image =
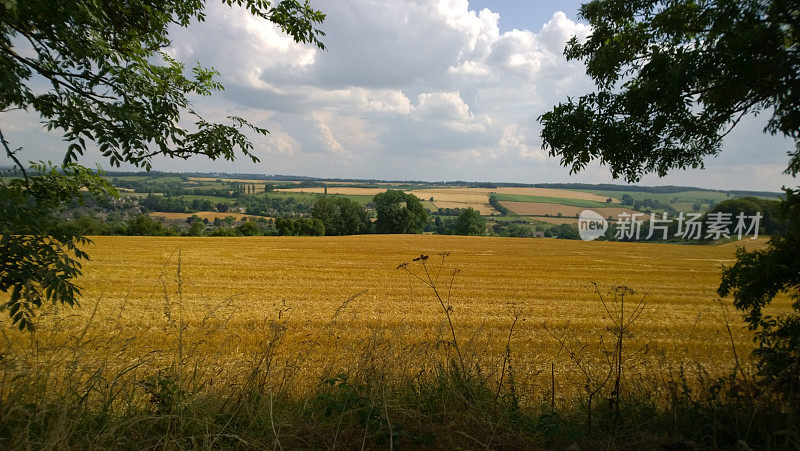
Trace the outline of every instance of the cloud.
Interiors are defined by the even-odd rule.
[[[539,29],[500,31],[498,14],[488,9],[472,10],[467,0],[315,0],[313,6],[325,12],[326,51],[292,41],[271,24],[248,14],[246,10],[213,2],[206,4],[206,20],[184,29],[174,28],[171,54],[191,67],[197,60],[220,71],[226,91],[197,102],[197,110],[215,119],[234,114],[250,118],[273,133],[254,142],[263,162],[254,168],[245,158],[233,163],[193,159],[179,165],[160,159],[163,169],[283,172],[317,176],[407,179],[460,179],[547,182],[567,181],[568,171],[541,150],[537,117],[570,95],[579,96],[593,87],[580,62],[566,62],[562,49],[573,35],[583,40],[592,30],[556,10]],[[766,177],[760,172],[739,171],[759,158],[769,161],[769,170],[785,159],[787,140],[762,136],[757,126],[762,120],[746,121],[747,137],[727,144],[731,155],[709,160],[709,175],[695,185],[776,189],[788,178]],[[5,113],[2,126],[22,145],[50,158],[60,144],[56,136],[46,137],[36,122]],[[568,181],[610,182],[606,169],[596,165]],[[653,183],[691,180],[692,172],[683,172]],[[90,161],[104,161],[96,154],[88,156]],[[737,173],[735,181],[725,177],[725,173]]]

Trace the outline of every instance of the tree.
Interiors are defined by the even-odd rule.
[[[609,166],[612,175],[635,183],[646,173],[667,174],[671,169],[703,168],[703,157],[719,153],[722,140],[746,114],[763,112],[769,115],[763,131],[795,139],[785,173],[796,177],[800,170],[800,66],[798,4],[779,0],[733,0],[718,2],[631,0],[594,0],[581,6],[580,15],[589,21],[593,31],[584,43],[572,38],[564,51],[567,59],[584,61],[588,75],[595,81],[597,91],[560,104],[541,116],[543,146],[573,173],[582,170],[593,160]],[[734,305],[745,313],[745,320],[756,333],[758,363],[764,378],[788,382],[778,386],[797,403],[800,384],[800,280],[798,224],[800,220],[800,196],[797,190],[785,188],[786,196],[780,207],[787,228],[770,239],[766,249],[753,251],[738,250],[736,264],[724,269],[719,295],[734,297]],[[780,292],[788,292],[794,300],[791,312],[770,318],[762,311]]]
[[[311,209],[311,214],[314,219],[318,219],[324,223],[326,235],[352,235],[369,233],[372,225],[368,214],[362,205],[355,201],[347,197],[341,196],[324,196],[318,198]]]
[[[54,213],[62,211],[79,192],[84,189],[93,194],[114,193],[114,188],[87,169],[71,164],[57,170],[42,164],[34,164],[32,174],[7,181],[0,177],[0,291],[6,293],[10,291],[10,297],[1,307],[9,312],[12,322],[22,329],[34,330],[32,320],[35,310],[50,300],[74,306],[80,293],[79,288],[69,281],[82,274],[80,261],[88,256],[80,247],[90,243],[82,231],[64,224]],[[35,192],[35,203],[29,200]]]
[[[146,214],[140,214],[129,220],[124,234],[132,236],[160,236],[167,235],[169,232],[164,227],[162,223]]]
[[[481,216],[479,212],[471,207],[469,207],[461,212],[457,219],[456,226],[456,233],[460,235],[466,235],[481,236],[486,234],[486,220]]]
[[[625,193],[622,197],[621,202],[622,205],[633,206],[635,201],[632,196],[628,195],[630,194]]]
[[[187,223],[189,223],[189,228],[187,232],[187,236],[202,236],[205,229],[205,223],[200,217],[196,215],[192,215],[191,217],[187,219]]]
[[[295,220],[290,218],[277,218],[275,222],[278,234],[290,236],[321,236],[325,235],[325,226],[323,222],[318,219],[299,218]]]
[[[559,239],[580,239],[579,233],[577,227],[573,224],[560,224],[550,228],[545,232],[545,236],[558,238]]]
[[[761,214],[759,235],[772,235],[785,229],[786,224],[781,221],[779,215],[779,201],[757,198],[748,196],[744,197],[725,200],[712,207],[708,213],[722,213],[730,215],[732,223],[726,227],[729,233],[734,234],[734,230],[737,222],[736,218],[740,213],[750,218],[756,214]]]
[[[0,0],[0,114],[18,108],[40,116],[46,128],[60,132],[68,143],[60,170],[51,171],[36,165],[28,171],[0,128],[0,141],[7,156],[11,159],[22,182],[2,182],[0,195],[6,202],[1,231],[5,250],[0,257],[0,289],[12,292],[11,301],[3,305],[19,328],[32,328],[32,311],[44,302],[76,304],[79,291],[72,280],[80,274],[78,261],[89,257],[75,246],[86,241],[82,235],[64,234],[54,216],[66,198],[77,197],[83,187],[114,195],[109,186],[101,182],[97,173],[75,165],[80,156],[94,145],[113,167],[125,163],[150,170],[152,157],[159,155],[185,159],[195,155],[232,160],[238,152],[257,162],[252,144],[244,132],[268,133],[244,119],[230,115],[227,124],[209,122],[192,109],[190,97],[205,96],[222,89],[216,70],[196,65],[187,75],[185,66],[165,52],[171,43],[167,32],[171,26],[187,27],[193,20],[203,20],[205,2],[194,0],[139,0],[134,2],[118,0],[77,0],[68,2]],[[222,0],[225,4],[242,6],[254,15],[275,24],[295,40],[325,48],[318,38],[325,34],[316,27],[324,20],[324,14],[297,0],[282,0],[274,5],[268,0]],[[32,208],[40,215],[35,226],[25,216]]]
[[[255,221],[249,220],[244,220],[240,225],[236,227],[236,232],[243,236],[256,236],[261,235],[261,230],[258,226]]]
[[[377,213],[376,230],[379,233],[392,233],[396,234],[413,233],[422,233],[427,221],[428,215],[427,211],[416,196],[404,192],[400,190],[392,190],[390,189],[385,192],[375,195],[373,199]]]
[[[742,248],[738,248],[736,264],[725,268],[718,292],[723,297],[731,295],[737,308],[745,313],[745,320],[751,330],[757,331],[755,336],[758,346],[754,352],[757,357],[760,373],[770,385],[777,386],[793,407],[800,405],[800,257],[800,190],[787,190],[787,199],[781,204],[779,214],[786,222],[787,230],[773,236],[765,249],[749,252]],[[780,293],[788,293],[793,302],[789,313],[771,315],[764,312],[765,307]]]
[[[559,105],[541,116],[543,146],[573,172],[583,169],[590,161],[597,160],[609,166],[613,176],[636,182],[645,173],[656,173],[662,176],[672,169],[703,168],[703,157],[719,153],[722,138],[747,114],[763,111],[770,115],[765,127],[766,132],[800,139],[800,91],[794,88],[800,80],[800,54],[796,50],[800,29],[795,6],[779,0],[732,0],[724,2],[697,2],[693,0],[662,2],[655,0],[595,0],[582,5],[580,13],[594,29],[585,43],[571,38],[564,52],[568,60],[584,60],[587,73],[596,83],[597,91]],[[800,171],[800,151],[796,147],[790,154],[789,173]]]

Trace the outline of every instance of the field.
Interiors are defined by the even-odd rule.
[[[788,418],[762,417],[739,404],[739,391],[705,417],[704,400],[716,396],[719,378],[730,377],[739,361],[741,374],[752,374],[750,336],[728,304],[715,301],[720,267],[732,261],[736,246],[694,246],[479,237],[387,236],[210,238],[96,237],[84,275],[82,308],[48,307],[38,319],[36,333],[19,333],[6,323],[2,326],[0,370],[4,437],[10,448],[34,448],[44,443],[84,449],[99,448],[380,448],[390,444],[438,449],[475,448],[478,441],[502,448],[566,448],[576,440],[591,449],[632,442],[645,449],[659,449],[677,433],[712,447],[718,435],[729,445],[754,418],[757,430],[747,443],[765,441],[775,427],[787,428]],[[602,381],[616,333],[605,312],[619,313],[619,283],[637,291],[626,294],[624,311],[629,318],[641,299],[641,317],[625,328],[622,427],[644,432],[617,436],[608,401],[613,385]],[[594,410],[586,409],[587,393],[599,386]],[[770,310],[787,310],[790,301],[782,297]],[[436,285],[441,302],[423,280]],[[763,239],[745,243],[763,246]]]
[[[715,303],[720,267],[733,261],[735,246],[718,247],[492,238],[424,236],[358,236],[350,237],[165,238],[149,237],[97,237],[91,249],[92,261],[85,266],[83,308],[63,309],[42,319],[42,339],[55,349],[70,343],[89,321],[107,326],[94,330],[92,340],[104,344],[123,339],[124,345],[106,363],[123,368],[137,361],[137,371],[152,372],[169,364],[179,346],[174,324],[181,311],[181,346],[215,356],[201,371],[233,372],[259,350],[277,319],[285,321],[288,340],[282,358],[304,355],[298,370],[312,386],[329,368],[331,355],[345,361],[358,355],[358,344],[377,334],[405,350],[435,341],[442,334],[443,314],[431,292],[396,267],[423,253],[431,254],[430,268],[439,268],[438,252],[452,252],[444,262],[443,275],[459,269],[452,286],[453,319],[461,339],[480,342],[480,359],[489,364],[503,357],[504,342],[516,311],[524,318],[510,341],[519,378],[532,385],[544,381],[541,371],[553,364],[556,378],[568,388],[578,375],[550,333],[570,334],[589,346],[598,346],[606,326],[593,281],[604,291],[615,285],[626,285],[646,296],[646,308],[636,327],[631,346],[648,345],[647,357],[665,368],[689,361],[715,373],[726,369],[732,360],[720,304]],[[739,321],[732,318],[736,347],[744,354],[751,344]],[[6,330],[4,347],[26,346],[14,331]],[[419,272],[418,263],[410,267]]]
[[[501,201],[501,204],[516,214],[527,216],[541,216],[548,215],[552,217],[561,213],[562,216],[574,218],[572,222],[577,222],[574,217],[587,208],[585,207],[580,207],[550,203],[528,202]],[[604,207],[600,208],[595,207],[590,208],[604,217],[612,216],[616,220],[617,215],[621,213],[636,213],[635,211],[626,208],[614,207]],[[639,217],[644,218],[644,216]]]

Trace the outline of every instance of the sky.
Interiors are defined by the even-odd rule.
[[[532,183],[624,183],[611,177],[608,168],[595,164],[574,175],[542,150],[537,117],[562,101],[591,91],[593,87],[580,62],[567,62],[561,53],[568,38],[585,38],[592,29],[577,16],[580,2],[543,0],[312,0],[311,5],[326,12],[324,51],[295,43],[267,22],[253,17],[242,9],[208,1],[205,22],[171,30],[173,45],[167,52],[192,67],[197,61],[220,70],[225,90],[208,99],[199,99],[194,106],[208,119],[222,121],[229,115],[243,116],[272,132],[266,137],[252,137],[260,163],[241,157],[234,162],[212,161],[199,157],[188,160],[154,159],[154,170],[283,174],[338,178],[447,181],[457,180]],[[792,142],[762,133],[766,117],[748,117],[725,139],[721,155],[705,159],[705,170],[674,171],[666,177],[646,176],[640,185],[684,185],[718,189],[779,190],[781,186],[797,186],[797,180],[782,174]],[[61,161],[66,146],[59,135],[43,131],[38,117],[18,111],[0,114],[3,132],[14,147],[23,147],[22,159]],[[105,162],[96,151],[89,151],[81,163],[91,166]]]

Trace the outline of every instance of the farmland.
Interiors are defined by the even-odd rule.
[[[535,185],[476,182],[446,182],[319,179],[296,176],[258,176],[242,174],[184,174],[154,173],[146,176],[127,173],[111,174],[107,178],[122,191],[123,202],[104,200],[100,208],[76,208],[73,217],[94,217],[79,224],[98,234],[150,233],[173,235],[214,236],[246,233],[239,227],[245,218],[256,219],[257,229],[245,229],[248,234],[267,235],[325,233],[322,228],[308,229],[278,228],[274,219],[316,219],[311,207],[326,196],[341,196],[360,205],[374,223],[378,219],[373,197],[389,189],[405,191],[417,197],[428,214],[427,223],[421,224],[423,233],[444,235],[457,233],[457,217],[470,207],[484,217],[486,226],[480,234],[507,237],[536,237],[540,235],[576,239],[577,215],[585,209],[591,209],[612,221],[617,221],[620,213],[641,213],[635,217],[647,219],[653,214],[664,215],[675,222],[681,213],[708,213],[750,195],[772,200],[772,206],[763,203],[764,208],[772,211],[779,194],[764,192],[724,191],[685,187],[643,187],[616,185],[552,184]],[[202,218],[233,216],[237,222],[220,224],[210,222],[193,228],[189,219],[196,214]],[[152,227],[130,226],[132,220],[144,212],[161,223]],[[329,216],[323,225],[332,231],[339,229]],[[604,239],[615,239],[613,233]],[[367,233],[376,231],[368,227]]]
[[[515,313],[523,317],[510,342],[520,383],[534,385],[551,376],[540,372],[552,364],[565,396],[579,386],[576,372],[551,333],[566,334],[598,348],[606,326],[593,281],[604,291],[614,285],[626,285],[646,296],[646,308],[636,327],[632,346],[647,345],[649,352],[641,357],[648,378],[688,362],[714,374],[730,369],[731,343],[725,331],[722,306],[715,302],[720,267],[733,261],[735,246],[691,246],[492,238],[419,236],[361,236],[351,237],[162,238],[150,237],[98,237],[91,249],[92,261],[85,266],[83,308],[53,311],[42,317],[39,338],[49,344],[36,357],[56,366],[62,346],[68,346],[89,322],[107,326],[92,329],[90,340],[113,354],[101,356],[108,365],[123,369],[137,361],[137,371],[144,375],[169,365],[178,350],[203,356],[200,370],[232,374],[262,348],[276,321],[284,321],[287,339],[279,360],[303,354],[297,391],[308,390],[334,365],[349,365],[357,358],[359,346],[376,334],[399,349],[414,349],[437,340],[443,328],[441,310],[429,291],[396,267],[423,253],[431,255],[430,268],[438,270],[438,252],[451,252],[444,262],[441,280],[446,281],[454,268],[461,271],[453,281],[451,299],[456,330],[463,340],[479,343],[479,359],[487,365],[498,364]],[[24,357],[29,342],[6,328],[3,346]],[[736,347],[745,354],[751,341],[733,313],[729,313]],[[414,371],[415,360],[409,350],[406,370]],[[785,309],[789,302],[781,301],[776,305]]]

